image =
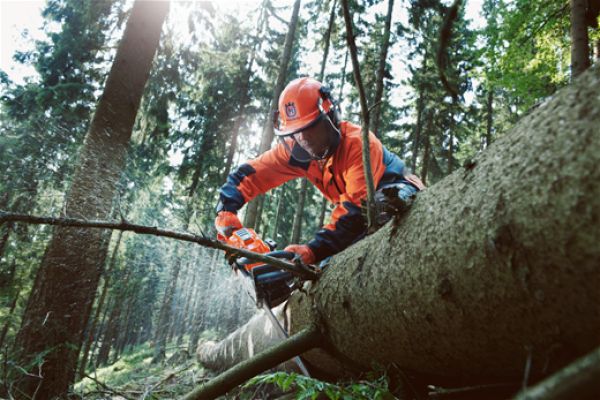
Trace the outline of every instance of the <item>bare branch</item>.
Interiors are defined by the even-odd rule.
[[[376,228],[376,217],[374,195],[375,197],[375,188],[374,181],[371,169],[370,154],[369,131],[369,109],[366,96],[365,91],[360,72],[360,67],[358,59],[356,43],[355,43],[352,23],[352,19],[350,15],[348,0],[342,0],[342,6],[346,28],[346,37],[353,67],[353,73],[357,89],[358,89],[362,116],[362,140],[363,144],[362,157],[365,178],[367,189],[367,220],[369,229]]]
[[[163,237],[168,237],[173,239],[195,243],[202,246],[226,251],[230,255],[246,257],[251,260],[264,263],[289,272],[304,279],[315,280],[319,278],[319,274],[312,266],[294,264],[272,257],[233,247],[216,240],[210,239],[204,236],[200,236],[187,232],[183,232],[142,225],[134,224],[124,221],[117,222],[101,220],[85,220],[73,218],[69,218],[41,217],[24,214],[12,213],[0,210],[0,226],[5,223],[10,222],[20,222],[32,224],[43,224],[67,227],[96,228],[130,231],[140,234],[145,234]]]
[[[219,375],[186,395],[183,400],[190,400],[213,399],[226,393],[231,389],[262,372],[311,349],[318,347],[323,344],[323,337],[318,327],[312,324],[311,326],[295,334],[284,341],[258,354],[251,358],[240,363]]]

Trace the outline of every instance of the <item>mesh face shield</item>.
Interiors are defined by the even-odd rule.
[[[286,150],[295,160],[302,163],[306,163],[315,160],[322,160],[327,158],[332,155],[340,141],[340,132],[325,113],[321,113],[317,119],[303,130],[287,135],[278,136]]]

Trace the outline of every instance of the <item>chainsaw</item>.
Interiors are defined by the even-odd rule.
[[[271,309],[288,299],[293,291],[301,286],[301,280],[287,271],[259,262],[252,261],[244,256],[233,261],[233,267],[252,281],[254,290],[254,299],[258,307],[263,309],[275,328],[287,338],[289,333],[281,326]],[[275,250],[277,245],[272,239],[262,240],[252,228],[241,228],[233,232],[225,241],[232,247],[241,248],[275,258],[285,259],[292,262],[298,257],[295,253]],[[310,376],[308,371],[299,356],[293,359],[305,376]]]

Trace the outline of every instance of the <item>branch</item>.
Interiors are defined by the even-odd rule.
[[[342,0],[342,6],[346,29],[346,39],[350,52],[353,69],[353,73],[355,81],[359,94],[362,117],[362,141],[363,145],[362,152],[362,158],[367,190],[367,220],[369,229],[375,228],[376,221],[375,200],[374,202],[375,190],[374,179],[371,171],[369,133],[369,108],[367,102],[365,91],[361,77],[356,45],[353,32],[352,21],[349,10],[348,0]]]
[[[170,238],[195,243],[205,247],[212,248],[225,251],[232,256],[242,256],[251,260],[264,263],[286,271],[305,279],[314,280],[318,279],[319,275],[311,266],[298,263],[292,264],[280,259],[256,253],[243,249],[233,247],[216,240],[186,232],[181,232],[154,227],[129,223],[125,221],[116,222],[103,220],[87,220],[72,218],[68,218],[42,217],[8,212],[0,210],[0,226],[7,222],[22,222],[32,224],[43,224],[67,227],[96,228],[119,230]]]
[[[121,396],[126,399],[129,400],[134,400],[133,398],[129,397],[122,392],[116,390],[110,387],[104,383],[93,377],[87,374],[82,375],[91,380],[104,389],[114,395]]]
[[[544,399],[548,400],[559,399],[587,399],[595,398],[600,392],[600,347],[592,352],[585,356],[580,358],[529,389],[521,392],[513,400],[531,400]]]
[[[301,331],[275,346],[260,353],[251,358],[240,363],[219,375],[186,395],[182,400],[194,400],[213,399],[223,395],[233,388],[264,371],[274,367],[279,364],[303,353],[319,346],[322,341],[322,335],[317,326],[313,325]]]

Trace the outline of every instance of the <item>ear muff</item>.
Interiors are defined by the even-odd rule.
[[[319,90],[321,97],[325,100],[329,101],[331,105],[327,114],[330,119],[337,128],[341,121],[340,110],[338,102],[334,100],[334,99],[331,93],[331,89],[327,86],[323,85]]]

